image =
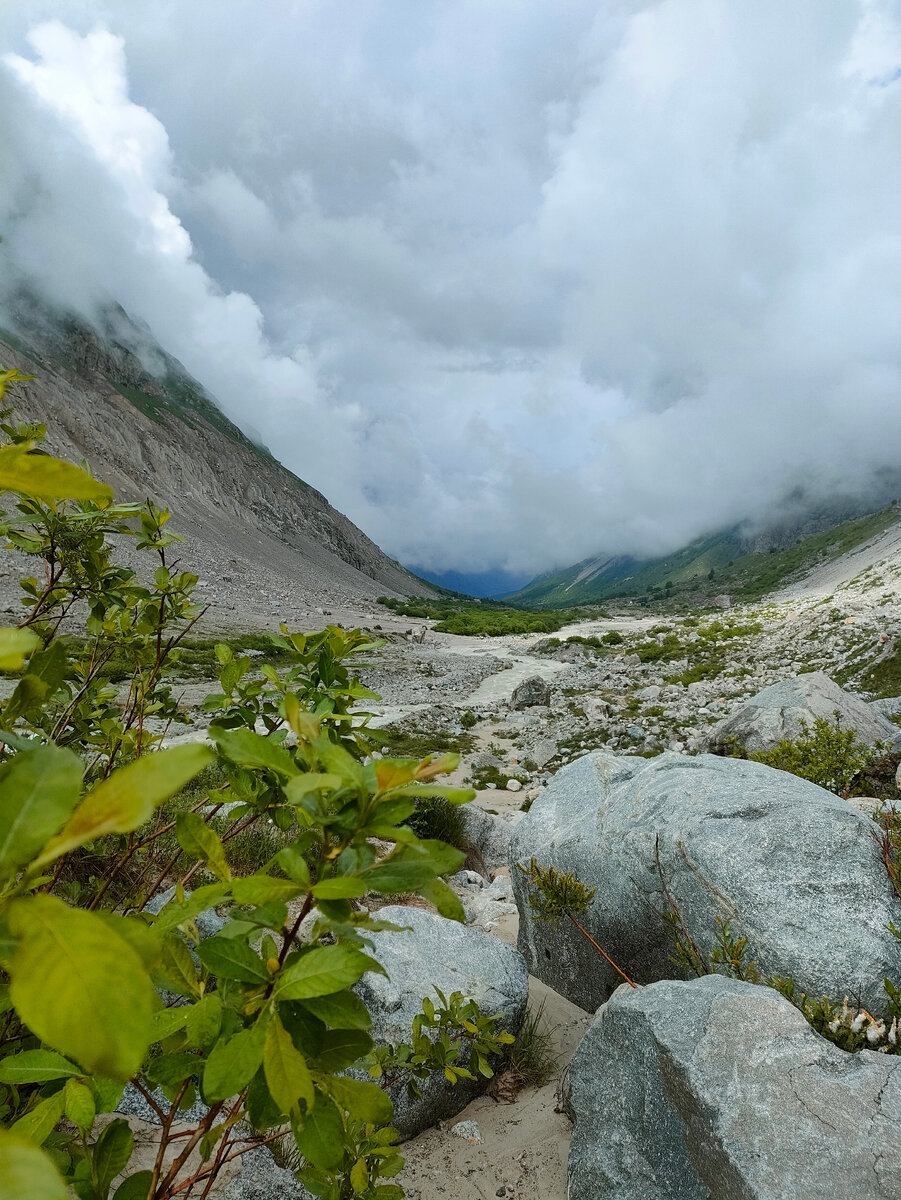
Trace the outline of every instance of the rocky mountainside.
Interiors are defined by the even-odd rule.
[[[294,610],[337,606],[382,595],[431,595],[433,590],[387,556],[319,492],[295,476],[230,422],[198,383],[120,309],[110,309],[94,329],[76,317],[53,314],[23,293],[4,315],[10,330],[0,330],[0,362],[35,376],[34,381],[17,389],[17,417],[48,423],[48,447],[65,458],[89,460],[97,476],[111,483],[120,499],[151,498],[173,510],[175,527],[187,536],[190,548],[184,559],[212,581],[221,615],[227,622],[231,596],[257,598],[261,618],[271,621],[271,609],[290,603]]]

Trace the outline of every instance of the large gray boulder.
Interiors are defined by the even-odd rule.
[[[569,1200],[764,1200],[896,1200],[901,1194],[901,1059],[870,1051],[847,1054],[816,1034],[799,1011],[773,990],[714,975],[690,982],[664,981],[636,991],[624,984],[601,1010],[572,1059],[568,1105],[574,1125],[569,1161]]]
[[[422,998],[435,999],[436,986],[448,997],[456,990],[475,999],[484,1015],[499,1015],[495,1028],[517,1034],[525,1012],[528,993],[528,974],[521,954],[492,936],[417,908],[390,905],[378,911],[379,918],[412,928],[403,932],[379,932],[370,935],[375,945],[374,955],[388,971],[388,978],[368,972],[355,988],[373,1017],[372,1037],[379,1043],[409,1043],[413,1019],[421,1009]],[[394,1124],[404,1140],[463,1109],[489,1082],[482,1078],[450,1085],[441,1072],[420,1083],[421,1097],[412,1101],[407,1095],[402,1071],[388,1090],[395,1104]]]
[[[529,707],[550,705],[551,699],[551,690],[547,681],[540,676],[536,675],[524,681],[516,687],[512,694],[511,705],[514,710],[521,710]]]
[[[810,727],[818,717],[832,721],[837,710],[842,730],[854,728],[860,741],[869,744],[881,739],[893,745],[900,731],[888,718],[858,696],[843,689],[822,672],[811,672],[770,685],[745,702],[739,710],[715,726],[710,732],[708,746],[714,751],[727,753],[734,745],[753,752],[772,749],[782,739],[797,739],[802,733],[802,720]]]
[[[633,979],[643,984],[682,974],[673,962],[674,940],[664,916],[675,904],[687,929],[705,955],[715,944],[718,917],[731,921],[734,936],[745,936],[762,975],[793,976],[798,987],[814,997],[856,995],[872,1012],[884,1011],[883,978],[901,979],[900,947],[886,927],[901,924],[901,899],[894,893],[878,851],[872,823],[840,798],[806,781],[751,761],[666,753],[652,759],[613,756],[596,751],[562,769],[515,828],[511,845],[512,876],[521,918],[518,944],[531,971],[577,1004],[593,1012],[622,980],[566,918],[556,930],[531,918],[526,879],[518,867],[534,856],[540,864],[574,873],[597,893],[583,921],[589,933]]]

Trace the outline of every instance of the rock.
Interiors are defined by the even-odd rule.
[[[457,810],[462,819],[465,836],[481,855],[482,860],[489,872],[510,861],[510,826],[504,820],[472,804],[464,804]]]
[[[434,999],[435,985],[448,997],[456,990],[474,998],[483,1013],[500,1015],[496,1028],[516,1034],[524,1016],[528,991],[528,976],[522,955],[498,939],[418,908],[389,906],[379,910],[379,918],[412,928],[403,932],[378,932],[369,934],[374,944],[373,954],[386,968],[389,978],[368,972],[355,987],[373,1017],[372,1035],[377,1041],[392,1043],[409,1042],[413,1020],[426,996]],[[461,1081],[452,1087],[440,1073],[420,1082],[422,1097],[412,1100],[406,1094],[405,1079],[399,1078],[388,1090],[395,1104],[394,1124],[403,1140],[462,1110],[485,1087],[487,1080]]]
[[[586,718],[590,723],[595,724],[603,722],[609,717],[610,709],[607,702],[597,697],[586,696],[581,698],[580,703]]]
[[[711,604],[716,607],[727,609],[732,606],[732,597],[727,594],[721,594],[711,599]]]
[[[532,744],[527,751],[527,757],[540,769],[547,765],[555,756],[557,752],[557,744],[552,738],[542,738]]]
[[[223,930],[225,923],[212,907],[204,911],[194,918],[197,929],[203,939],[215,936]],[[169,902],[175,898],[176,889],[173,885],[151,899],[145,906],[147,912],[157,915]],[[187,888],[184,892],[184,900],[189,899],[192,893]]]
[[[802,734],[801,722],[805,721],[810,727],[819,716],[832,721],[837,710],[842,730],[854,728],[860,741],[869,744],[880,738],[894,744],[899,735],[899,728],[859,697],[842,689],[822,672],[812,672],[771,685],[752,697],[733,714],[715,726],[709,736],[709,748],[725,753],[734,744],[753,752],[771,749],[782,739],[795,739]]]
[[[838,797],[802,779],[750,761],[666,753],[652,759],[613,756],[596,751],[560,770],[512,833],[510,863],[527,865],[533,855],[540,864],[575,873],[596,895],[583,921],[590,934],[636,982],[647,983],[673,976],[671,929],[663,917],[670,907],[663,881],[688,930],[705,955],[715,946],[718,916],[731,921],[733,936],[745,936],[762,975],[793,976],[799,989],[815,997],[852,995],[875,1013],[884,1008],[883,978],[899,976],[899,948],[886,927],[901,918],[901,906],[874,846],[872,823]],[[525,876],[513,865],[511,871],[521,917],[518,943],[531,971],[575,1003],[593,1011],[622,981],[568,921],[555,930],[530,918]]]
[[[539,705],[548,707],[551,702],[551,693],[549,684],[540,676],[536,675],[526,680],[515,688],[511,700],[512,709],[519,710]]]
[[[847,1054],[815,1033],[798,1010],[771,989],[713,975],[689,982],[665,981],[636,991],[624,984],[602,1009],[578,1048],[572,1062],[568,1106],[575,1123],[569,1158],[569,1200],[595,1200],[600,1196],[629,1200],[886,1200],[901,1196],[901,1058],[865,1051]]]
[[[646,736],[645,730],[640,726],[636,724],[632,724],[627,727],[626,732],[628,736],[636,740],[644,740]]]
[[[476,1122],[471,1120],[456,1123],[451,1127],[450,1132],[453,1135],[468,1141],[473,1144],[482,1144],[483,1141],[480,1130]]]
[[[660,697],[662,689],[659,685],[652,685],[641,689],[636,694],[637,698],[643,701],[650,702],[656,702]]]
[[[511,778],[507,780],[505,787],[509,792],[517,792],[521,790],[522,784],[520,780],[515,778]]]

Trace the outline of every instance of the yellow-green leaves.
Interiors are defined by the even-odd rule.
[[[276,985],[275,996],[279,1001],[296,1000],[325,995],[342,990],[355,982],[367,971],[374,970],[384,974],[384,970],[376,961],[359,951],[342,945],[315,948],[305,953],[281,971]]]
[[[157,806],[178,791],[212,760],[213,754],[209,747],[198,744],[190,744],[148,755],[118,770],[95,787],[83,800],[59,835],[48,842],[36,863],[43,865],[89,841],[106,834],[131,832],[147,821]]]
[[[65,498],[69,499],[90,500],[101,503],[111,503],[113,499],[112,488],[93,479],[84,471],[65,461],[40,453],[34,453],[29,444],[0,446],[0,492],[11,491],[26,495],[41,501],[52,501]]]
[[[290,1035],[276,1015],[270,1022],[266,1032],[263,1057],[263,1064],[267,1085],[274,1101],[281,1111],[287,1114],[298,1110],[301,1100],[307,1109],[312,1107],[314,1098],[313,1082],[304,1056],[295,1046]]]
[[[0,669],[7,670],[16,670],[21,667],[26,656],[31,653],[40,643],[40,639],[31,629],[5,628],[0,628]]]
[[[86,1071],[126,1080],[136,1072],[150,1043],[155,994],[136,950],[107,923],[91,913],[72,909],[52,896],[40,895],[14,902],[9,911],[9,925],[19,944],[10,966],[12,1002],[25,1024],[44,1042],[77,1061]]]
[[[175,832],[179,845],[188,854],[203,861],[220,880],[226,881],[231,879],[231,872],[226,859],[225,850],[220,838],[197,812],[181,812],[176,815]]]
[[[207,1060],[203,1076],[203,1093],[207,1103],[214,1103],[236,1094],[248,1085],[256,1072],[262,1064],[266,1023],[261,1016],[253,1026],[239,1032],[230,1038],[217,1042]]]
[[[15,1200],[67,1200],[67,1188],[48,1157],[27,1139],[0,1128],[0,1195]]]
[[[48,839],[58,831],[75,808],[80,794],[82,778],[82,763],[75,753],[50,745],[20,752],[0,767],[0,878],[8,876],[31,861]]]

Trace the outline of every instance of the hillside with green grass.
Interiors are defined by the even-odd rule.
[[[877,511],[838,523],[783,546],[750,550],[738,527],[698,539],[673,554],[654,560],[640,561],[623,557],[587,560],[568,569],[539,578],[508,599],[510,603],[537,608],[555,609],[622,598],[640,602],[671,600],[674,605],[703,603],[723,593],[740,602],[752,602],[825,562],[832,560],[863,544],[901,519],[901,511],[895,503]],[[756,548],[766,537],[758,534],[753,544]]]

